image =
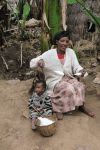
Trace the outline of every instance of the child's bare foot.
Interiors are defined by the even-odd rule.
[[[35,124],[36,118],[34,116],[32,119],[32,125],[31,125],[33,130],[37,129],[36,128]]]
[[[57,111],[56,116],[58,120],[63,120],[63,114],[59,112],[58,113]]]
[[[79,106],[79,110],[84,113],[91,117],[94,117],[94,114],[88,109],[83,105],[84,106]]]
[[[32,130],[35,130],[36,128],[36,126],[34,125],[32,125]]]

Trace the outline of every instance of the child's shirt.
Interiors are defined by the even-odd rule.
[[[28,103],[28,107],[30,110],[30,118],[34,117],[38,117],[39,115],[31,106],[33,105],[37,108],[43,107],[44,106],[48,106],[40,111],[40,112],[42,115],[46,115],[49,116],[47,115],[52,113],[52,109],[51,100],[47,93],[45,92],[40,96],[38,96],[36,92],[33,92],[32,97],[29,99]]]

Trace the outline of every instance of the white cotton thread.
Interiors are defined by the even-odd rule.
[[[38,117],[38,118],[40,121],[40,126],[45,126],[50,125],[56,121],[53,121],[47,118]]]

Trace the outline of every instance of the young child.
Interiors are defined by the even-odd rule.
[[[52,109],[51,100],[49,96],[48,95],[45,90],[46,90],[46,82],[43,80],[39,80],[41,81],[36,81],[33,93],[31,97],[28,102],[28,107],[30,110],[30,118],[32,118],[32,129],[36,129],[35,123],[36,119],[36,118],[40,116],[39,113],[44,116],[52,116]]]

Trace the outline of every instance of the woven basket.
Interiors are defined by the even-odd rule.
[[[47,118],[53,121],[55,121],[55,122],[49,125],[45,126],[40,126],[40,121],[38,118],[37,120],[35,124],[36,124],[37,129],[40,133],[41,135],[46,136],[53,136],[51,135],[55,134],[57,125],[57,119],[55,117],[51,116],[44,116],[44,118]]]

